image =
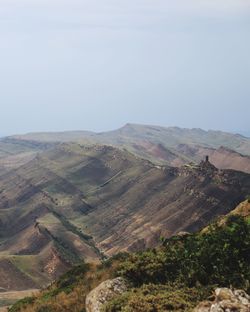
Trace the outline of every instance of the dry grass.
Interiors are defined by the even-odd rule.
[[[79,279],[79,281],[75,283],[74,287],[68,292],[66,288],[55,295],[53,293],[57,288],[57,284],[52,285],[48,290],[43,291],[39,293],[34,296],[35,299],[33,304],[30,304],[21,308],[15,311],[22,312],[33,312],[44,307],[44,311],[63,312],[77,312],[82,311],[85,307],[85,300],[86,296],[90,291],[96,287],[102,282],[112,277],[114,270],[117,265],[115,260],[111,267],[101,267],[97,264],[93,264],[89,265],[89,269],[84,276],[84,278]]]
[[[0,291],[0,312],[4,312],[7,311],[7,306],[12,304],[18,300],[22,299],[29,296],[35,296],[40,291],[36,289],[29,289],[31,290],[19,291],[3,292],[1,293]]]

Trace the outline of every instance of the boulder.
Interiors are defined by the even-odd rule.
[[[215,291],[215,299],[213,302],[207,301],[201,302],[194,310],[194,312],[249,312],[250,310],[250,297],[245,291],[241,290],[233,290],[226,288],[217,288]]]
[[[126,282],[123,278],[119,277],[114,279],[105,281],[102,283],[88,294],[86,298],[86,312],[100,312],[105,303],[113,299],[118,295],[119,295],[127,291],[128,287]]]

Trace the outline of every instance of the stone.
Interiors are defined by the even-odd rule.
[[[245,291],[241,290],[232,290],[228,288],[217,288],[215,291],[215,299],[213,302],[205,301],[200,303],[194,310],[194,312],[250,312],[250,297]]]
[[[229,300],[235,298],[234,294],[231,289],[225,288],[219,288],[215,290],[215,294],[217,302],[218,301]]]
[[[118,295],[122,294],[128,290],[128,287],[126,282],[123,278],[119,277],[114,279],[105,281],[102,283],[88,294],[86,298],[86,312],[101,312],[102,307],[109,301],[113,299]]]
[[[211,302],[208,301],[204,301],[200,303],[199,304],[195,309],[195,311],[204,312],[209,312],[211,307]]]

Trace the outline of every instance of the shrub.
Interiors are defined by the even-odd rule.
[[[119,269],[119,273],[129,279],[135,286],[139,286],[145,283],[167,283],[176,281],[189,287],[193,287],[197,285],[212,285],[229,286],[249,288],[250,272],[250,226],[241,216],[230,216],[227,221],[225,226],[219,226],[215,224],[205,233],[199,233],[182,237],[176,237],[166,240],[162,249],[157,251],[148,251],[131,255],[128,260],[122,263]]]
[[[121,311],[126,312],[141,312],[180,311],[190,311],[196,306],[198,302],[208,297],[211,292],[211,289],[205,288],[200,288],[199,290],[194,288],[187,288],[170,285],[160,285],[148,284],[132,290],[122,295],[107,303],[103,309],[104,312],[117,312]]]
[[[35,300],[35,297],[26,297],[20,300],[14,305],[10,308],[7,310],[10,312],[15,312],[20,311],[20,309],[24,306],[32,304]]]
[[[120,254],[100,265],[83,264],[75,268],[64,275],[56,282],[34,299],[30,298],[20,301],[11,308],[10,312],[45,312],[56,312],[79,311],[84,312],[86,295],[103,281],[111,278],[115,275],[123,276],[129,280],[132,288],[127,292],[117,297],[106,305],[104,309],[105,312],[141,312],[158,312],[171,310],[190,312],[198,302],[207,298],[213,289],[217,286],[235,287],[250,290],[249,284],[250,276],[250,224],[241,217],[232,215],[224,222],[215,222],[203,232],[184,236],[178,236],[166,239],[161,247],[134,254]]]

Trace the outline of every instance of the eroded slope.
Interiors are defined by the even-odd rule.
[[[150,161],[143,160],[124,150],[120,150],[110,146],[85,146],[78,144],[59,144],[54,148],[37,155],[33,160],[0,176],[0,261],[8,265],[8,273],[13,282],[3,283],[4,275],[0,276],[0,286],[6,290],[36,288],[45,285],[83,258],[89,262],[96,262],[103,256],[103,252],[110,255],[122,250],[138,250],[157,245],[161,236],[170,236],[180,231],[195,231],[207,224],[216,216],[227,213],[249,193],[250,185],[250,175],[230,170],[219,170],[206,161],[197,166],[188,165],[178,168],[154,166]],[[15,281],[20,280],[20,274],[24,274],[28,282],[21,287]]]

